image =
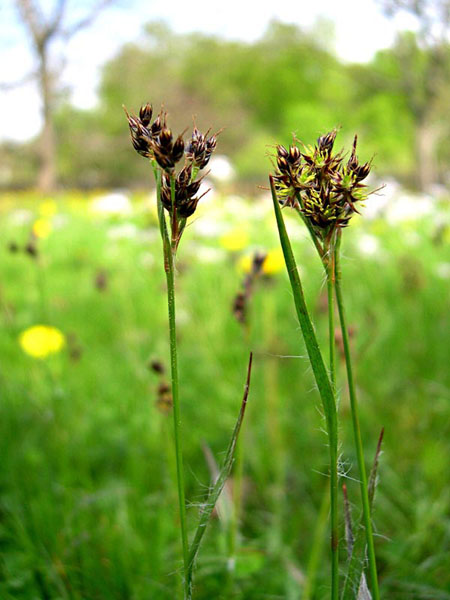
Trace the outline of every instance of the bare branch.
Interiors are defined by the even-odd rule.
[[[19,79],[11,82],[0,82],[0,91],[10,91],[28,83],[36,79],[37,75],[37,71],[31,71]]]
[[[45,36],[45,22],[44,17],[38,6],[31,0],[16,0],[16,6],[22,21],[31,33],[34,42],[37,46]]]
[[[81,30],[88,26],[96,19],[103,9],[114,2],[114,0],[100,0],[90,13],[73,25],[67,29],[61,32],[64,39],[68,40]]]
[[[55,33],[59,31],[64,15],[65,9],[67,4],[67,0],[59,0],[55,9],[53,17],[50,22],[48,26],[48,30],[50,34],[49,37],[52,37]]]

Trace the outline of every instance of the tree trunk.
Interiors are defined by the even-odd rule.
[[[43,129],[40,136],[39,143],[39,153],[40,163],[37,186],[40,191],[47,193],[53,191],[56,185],[56,154],[55,137],[53,117],[54,103],[54,94],[52,77],[49,68],[48,63],[47,48],[45,44],[38,49],[39,67],[39,85],[42,102]]]
[[[419,123],[416,134],[416,175],[418,188],[422,191],[428,191],[431,185],[437,182],[437,169],[435,152],[438,133],[436,129],[425,120]]]

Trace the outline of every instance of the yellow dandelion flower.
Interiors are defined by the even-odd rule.
[[[239,270],[244,273],[248,273],[250,272],[252,268],[253,258],[251,255],[244,255],[239,260],[237,265]]]
[[[274,249],[267,252],[266,257],[262,265],[261,272],[265,275],[273,275],[283,270],[285,266],[283,254],[281,249]],[[252,269],[254,259],[253,255],[246,255],[241,257],[238,263],[238,269],[245,273],[250,273]]]
[[[47,200],[42,202],[39,206],[39,212],[42,217],[50,218],[51,217],[56,214],[57,210],[57,205],[55,201],[51,200]]]
[[[48,219],[44,218],[39,218],[34,222],[32,230],[34,235],[39,238],[43,239],[48,237],[52,231],[52,227],[51,223]]]
[[[285,266],[284,258],[283,253],[281,249],[275,249],[269,251],[263,264],[263,273],[268,275],[272,275],[284,270]]]
[[[35,325],[23,331],[19,337],[19,343],[23,351],[32,357],[42,359],[52,354],[58,353],[65,346],[65,338],[62,332],[58,329],[54,327],[45,325]]]
[[[221,236],[219,240],[220,245],[227,250],[232,251],[238,251],[244,249],[248,244],[248,234],[245,230],[241,229],[232,229]]]

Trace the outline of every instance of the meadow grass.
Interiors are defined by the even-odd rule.
[[[10,253],[8,243],[26,244],[33,221],[39,214],[39,201],[20,197],[0,200],[0,398],[0,598],[62,598],[77,599],[123,598],[172,600],[178,592],[174,571],[180,569],[174,457],[171,440],[171,417],[156,406],[158,378],[147,366],[150,358],[167,359],[165,290],[156,216],[139,197],[130,216],[93,215],[86,200],[60,196],[51,234],[38,242],[39,263],[22,252]],[[200,444],[203,439],[219,463],[232,431],[240,399],[236,394],[250,345],[254,352],[253,391],[243,439],[244,449],[242,496],[233,598],[300,598],[327,486],[327,438],[318,431],[320,405],[299,333],[287,277],[283,271],[261,281],[252,297],[248,340],[231,313],[232,301],[240,285],[239,252],[227,251],[195,224],[183,240],[178,274],[180,371],[190,374],[182,395],[187,496],[194,504],[187,513],[196,512],[211,478]],[[366,456],[373,456],[380,427],[386,427],[374,513],[381,594],[383,598],[450,598],[448,547],[448,489],[445,483],[448,452],[449,329],[448,231],[441,240],[432,219],[390,225],[380,219],[363,224],[355,221],[344,237],[342,263],[346,276],[347,311],[355,328],[351,340]],[[221,598],[227,584],[227,530],[217,516],[207,533],[196,576],[197,599]],[[314,248],[299,222],[286,217],[296,255],[302,257],[301,271],[320,341],[327,340],[326,288]],[[240,230],[244,214],[260,210],[256,224],[248,218],[247,247],[275,248],[278,242],[268,197],[266,214],[259,203],[239,202],[240,212],[231,209],[236,200],[216,198],[205,205],[197,224],[206,223],[217,205],[222,206],[223,226]],[[42,362],[25,355],[18,344],[19,333],[31,325],[49,321],[71,340],[64,351]],[[328,554],[322,551],[314,598],[329,597]],[[342,393],[340,435],[347,450],[353,447],[349,407]],[[356,456],[349,455],[347,487],[351,504],[358,501]],[[367,235],[376,238],[380,250],[372,256],[360,250]],[[100,291],[94,283],[100,269],[107,274],[107,287]],[[344,381],[344,364],[338,348],[336,359],[339,381]],[[267,324],[267,306],[275,325]]]

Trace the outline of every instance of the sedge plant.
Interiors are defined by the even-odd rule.
[[[322,399],[328,432],[330,456],[331,553],[331,599],[336,600],[339,596],[338,495],[336,380],[334,306],[337,305],[344,349],[356,455],[358,464],[362,513],[362,525],[365,532],[365,545],[367,550],[368,576],[373,599],[379,600],[379,593],[368,484],[359,420],[359,412],[354,380],[341,278],[340,257],[342,233],[353,215],[358,212],[357,204],[363,202],[368,196],[367,186],[361,183],[370,173],[371,162],[359,163],[356,153],[356,135],[349,158],[345,157],[343,151],[333,152],[337,131],[333,130],[319,138],[314,146],[299,147],[295,141],[288,149],[280,144],[276,148],[276,165],[274,174],[269,177],[278,229],[299,320],[318,388]],[[327,372],[304,299],[300,278],[282,213],[283,207],[290,207],[296,211],[306,226],[322,263],[326,275],[328,304],[329,356],[329,368]],[[343,593],[347,594],[349,576]],[[359,560],[365,560],[365,553]]]
[[[208,522],[232,468],[238,438],[248,399],[252,360],[250,355],[244,394],[239,413],[221,469],[206,497],[191,544],[189,545],[186,509],[183,455],[183,436],[178,367],[178,351],[176,326],[175,283],[177,250],[188,220],[194,213],[203,194],[199,195],[201,184],[204,177],[202,173],[216,148],[218,134],[203,134],[195,126],[188,142],[184,141],[182,133],[175,138],[167,124],[167,113],[162,110],[154,120],[152,106],[148,103],[140,108],[139,116],[129,115],[126,110],[133,148],[142,156],[151,162],[156,185],[157,209],[162,244],[164,267],[167,284],[168,322],[169,330],[173,424],[181,542],[183,565],[183,599],[188,600],[192,599],[194,569],[199,550]]]

